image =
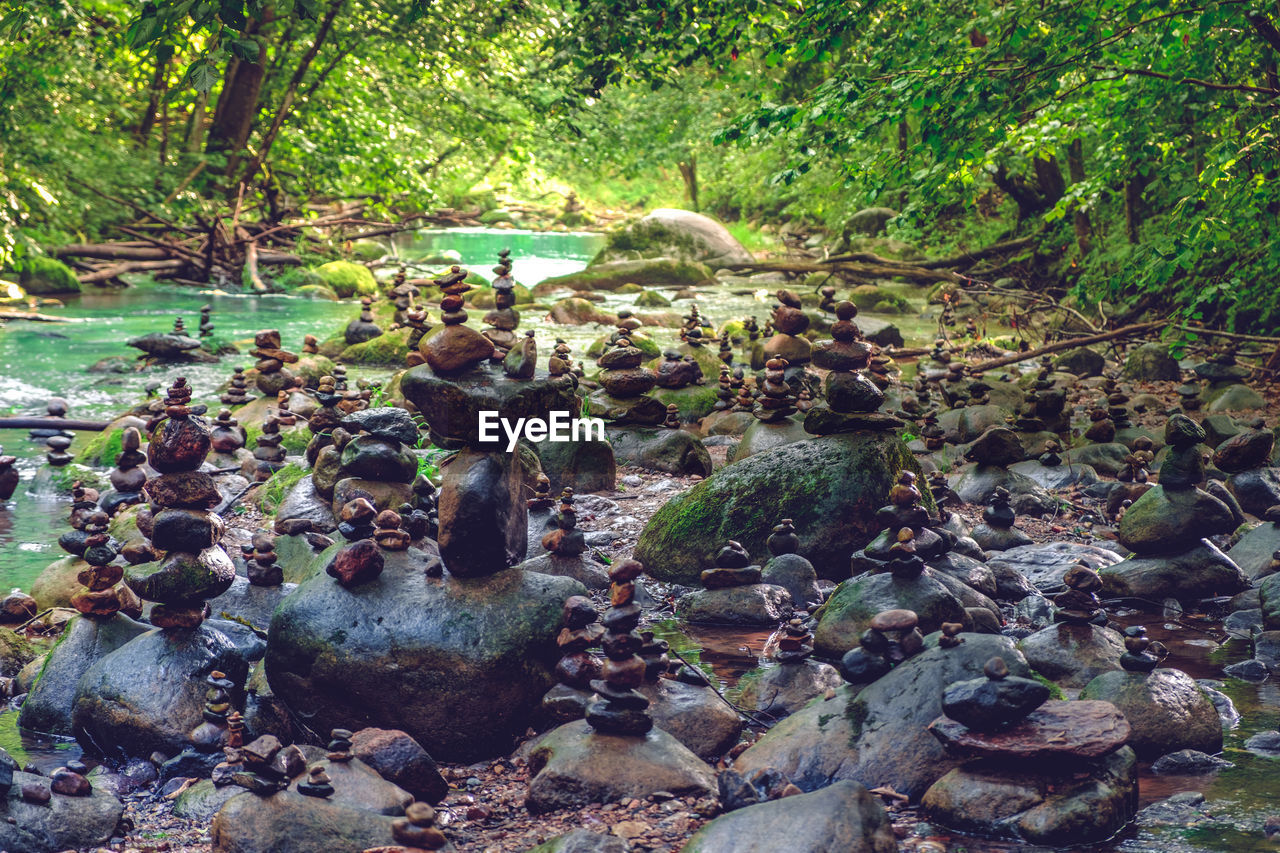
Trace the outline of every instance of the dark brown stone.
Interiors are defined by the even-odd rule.
[[[373,540],[364,539],[352,543],[339,551],[326,571],[345,587],[351,587],[372,580],[381,574],[384,564],[384,555]]]
[[[1071,702],[1050,700],[1012,727],[998,732],[977,732],[950,718],[940,716],[927,729],[951,752],[966,757],[993,757],[1050,762],[1064,758],[1096,759],[1110,753],[1124,745],[1130,734],[1130,727],[1123,714],[1110,702],[1082,700]]]

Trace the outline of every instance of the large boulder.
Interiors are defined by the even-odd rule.
[[[114,834],[124,810],[122,803],[109,793],[95,788],[86,796],[69,796],[52,792],[47,804],[25,801],[21,792],[25,786],[42,787],[49,792],[50,778],[16,770],[12,758],[0,749],[0,763],[12,773],[12,786],[4,793],[0,793],[0,843],[0,849],[17,853],[56,853],[70,849],[87,849],[106,844]]]
[[[394,818],[328,798],[304,796],[288,789],[266,798],[247,792],[231,798],[214,817],[210,829],[213,852],[220,853],[313,853],[320,851],[357,851],[394,844],[391,828]]]
[[[1204,537],[1231,532],[1236,526],[1232,511],[1221,500],[1200,489],[1170,490],[1157,486],[1148,490],[1130,506],[1116,528],[1117,539],[1125,546],[1138,553],[1170,554],[1185,550],[1194,546]]]
[[[1198,545],[1176,555],[1138,555],[1100,570],[1105,597],[1136,597],[1158,602],[1170,597],[1183,601],[1191,601],[1218,595],[1230,595],[1249,587],[1249,580],[1234,562],[1207,540]]]
[[[1123,374],[1126,379],[1142,381],[1175,381],[1180,378],[1181,372],[1177,361],[1169,354],[1167,345],[1153,342],[1140,345],[1129,352],[1123,368]]]
[[[825,578],[847,578],[849,554],[867,544],[880,530],[873,520],[875,510],[886,504],[888,492],[904,468],[919,473],[918,463],[895,433],[867,432],[817,438],[795,442],[724,467],[687,492],[671,500],[656,513],[641,534],[634,553],[654,578],[693,585],[703,570],[712,567],[714,554],[730,539],[740,541],[756,561],[763,562],[770,556],[764,542],[779,518],[792,518],[801,540],[799,549]]]
[[[652,794],[664,791],[679,797],[715,796],[716,779],[714,770],[672,736],[656,727],[643,736],[622,736],[596,732],[584,720],[563,724],[542,737],[529,754],[530,782],[525,806],[535,814],[563,808],[577,808],[593,803],[612,803],[631,798],[646,799]]]
[[[1213,703],[1195,680],[1181,670],[1161,668],[1149,673],[1120,671],[1103,673],[1083,688],[1079,698],[1111,702],[1123,713],[1131,728],[1129,744],[1141,758],[1150,760],[1183,749],[1192,749],[1211,754],[1221,752],[1223,742],[1222,722]]]
[[[570,579],[512,570],[473,579],[424,576],[425,555],[415,550],[384,553],[384,569],[377,578],[347,590],[325,574],[312,577],[281,603],[271,622],[266,660],[267,676],[275,695],[296,711],[305,711],[314,729],[375,727],[404,730],[437,759],[470,761],[505,753],[526,729],[544,693],[552,684],[563,601],[570,595],[585,594],[585,587]]]
[[[639,220],[610,234],[609,243],[592,262],[592,267],[613,260],[627,258],[647,258],[663,256],[704,262],[712,267],[751,262],[753,257],[728,231],[722,224],[707,216],[689,211],[669,208],[657,208]]]
[[[371,271],[364,265],[348,261],[337,260],[324,264],[314,270],[315,275],[319,283],[329,288],[340,298],[347,298],[376,295],[377,290],[376,281]]]
[[[1012,674],[1029,678],[1032,671],[1010,637],[963,633],[964,643],[951,649],[938,647],[939,633],[925,638],[925,651],[901,664],[856,694],[850,685],[838,689],[832,698],[819,697],[779,723],[736,760],[732,769],[744,777],[765,768],[773,768],[803,790],[814,791],[846,778],[868,785],[885,786],[916,799],[931,785],[961,761],[948,755],[926,727],[942,713],[942,695],[947,684],[980,676],[985,662],[996,655],[1004,658]]]
[[[540,459],[542,471],[550,480],[553,493],[558,493],[566,487],[574,489],[576,493],[591,492],[614,489],[616,485],[616,458],[611,444],[607,441],[582,440],[565,442],[548,440],[533,445]]]
[[[693,286],[711,278],[711,269],[705,264],[666,257],[657,257],[641,260],[618,260],[596,264],[580,271],[544,279],[535,286],[534,293],[539,295],[558,290],[570,289],[575,291],[616,290],[627,284],[635,284],[644,286],[657,285]]]
[[[27,295],[50,295],[79,293],[81,289],[80,283],[72,269],[62,262],[52,258],[41,256],[31,256],[20,263],[17,279],[18,284]]]
[[[17,725],[30,731],[67,736],[73,735],[72,716],[77,683],[94,662],[147,631],[149,627],[118,613],[107,620],[99,620],[81,616],[73,617],[64,628],[63,634],[43,665],[40,674],[20,709]]]
[[[622,464],[671,474],[709,476],[713,467],[710,455],[702,441],[696,436],[684,430],[653,427],[632,426],[628,427],[613,427],[606,430],[616,461]]]
[[[692,837],[681,853],[776,853],[784,850],[790,853],[896,853],[898,846],[891,822],[881,802],[862,785],[852,781],[841,781],[818,791],[746,807],[713,820]]]
[[[88,668],[77,684],[72,714],[73,727],[83,746],[116,758],[147,755],[157,750],[173,756],[189,745],[189,734],[203,719],[207,678],[212,671],[221,671],[236,684],[244,684],[249,669],[242,649],[227,635],[206,623],[193,630],[150,630],[99,659]]]
[[[1066,687],[1082,688],[1101,673],[1121,670],[1120,658],[1125,652],[1123,637],[1112,629],[1090,624],[1056,623],[1024,638],[1017,645],[1029,663],[1038,673]]]
[[[1054,592],[1064,588],[1063,575],[1071,567],[1081,564],[1096,571],[1121,561],[1122,557],[1113,551],[1099,546],[1065,542],[1054,542],[1014,547],[992,555],[986,563],[999,578],[1004,571],[1013,571],[1025,576],[1036,588],[1044,592]]]
[[[944,622],[970,623],[964,604],[934,570],[926,569],[919,577],[906,579],[887,573],[863,575],[841,583],[817,613],[819,621],[814,631],[814,648],[821,655],[837,659],[859,644],[859,637],[877,614],[886,610],[905,609],[914,611],[920,619],[920,631],[927,633],[938,630]]]

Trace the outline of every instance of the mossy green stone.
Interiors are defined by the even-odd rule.
[[[363,265],[347,261],[332,261],[314,269],[321,283],[333,290],[340,298],[350,298],[354,296],[374,295],[377,291],[377,283],[371,271]]]
[[[340,353],[339,360],[346,364],[381,366],[404,366],[409,350],[408,339],[412,329],[405,327],[381,335],[365,342],[348,346]]]

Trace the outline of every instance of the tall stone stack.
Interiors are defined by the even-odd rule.
[[[349,323],[344,332],[344,339],[348,346],[367,342],[382,335],[384,331],[375,323],[372,311],[373,298],[366,296],[361,299],[361,311],[357,318]]]
[[[599,381],[602,388],[592,394],[590,399],[592,412],[617,425],[657,425],[665,419],[666,405],[647,394],[658,383],[655,374],[643,366],[644,353],[622,334],[611,347],[606,349],[597,362],[601,370]]]
[[[81,614],[98,619],[109,618],[126,607],[136,614],[141,612],[140,602],[129,590],[118,585],[124,574],[124,568],[114,564],[117,553],[107,532],[108,516],[101,510],[93,510],[85,517],[83,531],[85,535],[83,557],[89,568],[80,571],[77,577],[83,588],[71,596],[71,604]]]
[[[653,718],[646,712],[650,701],[636,689],[645,681],[646,663],[638,654],[644,642],[635,631],[641,617],[641,606],[634,600],[636,590],[635,581],[643,571],[643,565],[633,560],[622,560],[610,570],[610,609],[602,620],[606,631],[602,641],[606,659],[599,679],[591,680],[590,685],[601,698],[588,707],[586,717],[588,723],[598,732],[619,735],[643,735],[653,727]]]
[[[261,330],[255,334],[255,348],[249,352],[258,359],[254,366],[257,371],[256,385],[264,396],[275,397],[282,389],[292,386],[295,376],[285,365],[296,363],[300,359],[296,354],[282,349],[280,332],[276,330]]]
[[[169,390],[165,403],[165,418],[152,430],[147,452],[149,465],[160,474],[146,482],[145,491],[153,509],[146,533],[159,557],[156,562],[132,566],[125,573],[125,582],[138,596],[155,603],[150,616],[152,624],[165,629],[192,629],[204,620],[205,601],[227,591],[235,577],[234,563],[218,543],[224,530],[221,518],[209,510],[222,500],[211,476],[199,471],[211,446],[209,431],[203,420],[190,415],[191,392],[184,377],[177,378]]]
[[[244,368],[238,367],[234,371],[228,391],[221,395],[220,400],[224,405],[233,406],[242,406],[248,403],[252,398],[247,395],[247,379],[244,374]]]
[[[433,284],[441,289],[444,295],[441,301],[442,320],[446,328],[433,336],[421,339],[420,349],[427,365],[436,373],[446,375],[458,373],[494,355],[494,344],[482,334],[464,325],[469,316],[463,307],[465,303],[464,295],[473,288],[465,282],[469,272],[454,264],[447,274],[434,280]]]
[[[333,507],[336,516],[350,499],[360,496],[367,497],[380,510],[393,509],[413,499],[412,484],[418,472],[418,459],[412,450],[419,438],[417,425],[407,410],[391,407],[361,410],[341,420],[341,427],[353,436],[342,448],[333,494]]]
[[[520,316],[515,309],[514,279],[511,275],[510,249],[503,249],[499,254],[499,263],[492,269],[496,276],[492,283],[495,305],[493,309],[486,314],[483,320],[487,327],[482,333],[492,342],[495,351],[494,358],[503,357],[518,343],[515,331],[518,327]]]
[[[113,514],[122,507],[142,502],[142,489],[147,479],[145,471],[140,467],[146,460],[146,456],[141,450],[141,436],[137,427],[130,427],[125,429],[122,435],[122,450],[117,458],[116,467],[109,476],[114,492],[103,496],[100,504],[108,514]]]
[[[262,432],[257,436],[256,445],[250,458],[246,459],[242,465],[242,472],[250,481],[264,482],[285,465],[287,453],[282,446],[283,436],[280,432],[280,422],[274,414],[269,414],[264,420]]]
[[[794,383],[798,381],[796,377],[811,359],[811,343],[803,335],[810,325],[809,317],[803,310],[799,296],[791,290],[779,289],[776,293],[777,303],[772,314],[771,321],[774,333],[764,344],[764,354],[766,358],[784,358],[791,369],[788,374],[788,381]]]

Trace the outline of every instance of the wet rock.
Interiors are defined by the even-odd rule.
[[[1083,687],[1103,672],[1120,671],[1120,656],[1125,652],[1122,635],[1112,629],[1089,624],[1075,624],[1063,622],[1045,628],[1019,641],[1018,646],[1031,666],[1041,675],[1066,687],[1078,688]]]
[[[960,762],[946,754],[940,743],[925,728],[942,713],[941,699],[944,688],[955,681],[978,676],[989,658],[1002,656],[1015,676],[1030,677],[1031,670],[1008,637],[965,633],[963,643],[951,649],[937,647],[939,634],[932,634],[925,639],[926,648],[856,694],[849,685],[837,690],[833,698],[819,697],[775,726],[733,763],[734,771],[745,776],[764,768],[773,768],[802,789],[810,792],[844,778],[876,786],[886,785],[911,797],[919,797],[934,782]]]
[[[1233,763],[1224,759],[1191,749],[1185,749],[1164,755],[1153,763],[1151,767],[1152,772],[1158,775],[1198,775],[1216,772],[1234,767]]]
[[[291,790],[264,797],[246,792],[230,799],[215,816],[210,827],[213,852],[224,853],[312,853],[321,850],[359,850],[388,845],[392,840],[392,817],[337,802],[332,799],[304,796]]]
[[[952,770],[925,793],[921,806],[929,820],[951,828],[991,837],[1021,839],[1035,844],[1070,845],[1104,841],[1122,828],[1137,811],[1137,764],[1132,749],[1122,748],[1113,752],[1087,773],[1078,773],[1076,767],[1048,765],[1044,770],[1020,771],[978,764]]]
[[[1085,486],[1098,482],[1099,476],[1092,466],[1084,464],[1064,464],[1052,466],[1043,465],[1037,460],[1028,460],[1009,466],[1012,472],[1026,477],[1044,489],[1061,489],[1076,485]]]
[[[711,688],[688,684],[668,678],[661,678],[654,682],[647,682],[637,689],[652,702],[648,709],[656,726],[674,737],[697,756],[708,762],[714,761],[725,754],[738,740],[743,728],[743,720]]]
[[[577,829],[563,835],[558,836],[531,849],[527,853],[629,853],[631,847],[625,840],[616,836],[597,833],[582,829]]]
[[[1129,744],[1142,758],[1155,758],[1183,749],[1192,749],[1215,754],[1222,749],[1222,724],[1212,702],[1189,676],[1178,670],[1163,668],[1150,673],[1122,672],[1105,673],[1092,681],[1081,691],[1080,698],[1109,701],[1124,714],[1132,729]]]
[[[70,620],[20,710],[17,724],[31,731],[68,736],[73,734],[72,717],[76,688],[80,678],[95,662],[148,630],[147,626],[118,613],[109,619],[101,620],[78,616]]]
[[[840,781],[821,790],[745,807],[713,820],[691,838],[683,849],[684,853],[773,853],[782,849],[792,853],[826,853],[839,850],[843,853],[894,853],[898,848],[890,820],[880,800],[854,781]]]
[[[793,605],[803,610],[821,604],[822,595],[817,582],[817,575],[813,566],[808,560],[797,554],[779,554],[772,557],[762,570],[762,581],[767,584],[781,587],[787,590],[791,597]]]
[[[741,680],[739,703],[744,707],[765,713],[775,717],[781,717],[799,710],[815,697],[842,686],[844,682],[838,670],[831,665],[811,660],[806,660],[798,663],[779,665],[766,670],[750,673]]]
[[[1280,731],[1270,730],[1257,733],[1246,740],[1244,745],[1247,750],[1256,754],[1268,757],[1280,756]]]
[[[1262,660],[1250,659],[1226,666],[1223,671],[1228,676],[1249,682],[1259,683],[1268,679],[1270,674],[1268,666]]]
[[[290,491],[276,510],[275,530],[282,533],[288,522],[301,520],[307,522],[309,530],[319,533],[331,533],[337,529],[337,520],[334,514],[331,501],[318,494],[315,488],[312,474],[306,474]]]
[[[1205,795],[1197,791],[1185,791],[1147,806],[1138,813],[1136,823],[1144,827],[1172,827],[1185,828],[1214,819],[1205,809]]]
[[[315,714],[312,726],[321,730],[337,727],[358,728],[370,725],[407,732],[434,757],[443,760],[472,760],[504,753],[525,730],[544,693],[555,682],[551,672],[558,656],[555,645],[564,599],[586,589],[571,579],[506,570],[486,578],[424,577],[422,558],[414,550],[386,553],[384,571],[373,581],[347,591],[324,575],[313,576],[282,602],[272,619],[265,668],[276,695],[294,708],[307,708]]]
[[[224,672],[234,683],[243,684],[249,667],[243,652],[227,635],[207,624],[192,630],[169,631],[156,629],[143,634],[93,662],[76,685],[71,723],[87,747],[109,751],[111,757],[147,755],[156,750],[175,755],[188,745],[190,731],[202,722],[207,686],[204,681],[212,670]]]
[[[516,570],[568,578],[575,580],[592,590],[607,589],[609,585],[608,568],[584,556],[566,557],[555,554],[544,553],[518,564]]]
[[[1226,485],[1243,510],[1260,517],[1271,507],[1280,502],[1280,469],[1272,467],[1265,467],[1233,474],[1227,480]]]
[[[597,732],[584,722],[578,721],[554,729],[542,738],[528,755],[531,777],[525,806],[535,814],[563,808],[576,808],[592,803],[613,803],[629,798],[643,799],[658,791],[666,791],[678,797],[714,796],[717,790],[714,771],[672,736],[656,727],[643,736],[608,735]]]
[[[1123,376],[1127,379],[1141,381],[1176,381],[1180,378],[1181,372],[1177,362],[1168,352],[1168,345],[1153,342],[1140,345],[1130,350],[1123,368]]]
[[[864,575],[840,584],[817,614],[819,620],[814,632],[814,648],[819,654],[829,658],[838,658],[859,644],[858,638],[877,614],[887,610],[906,609],[918,614],[920,632],[927,633],[938,630],[944,622],[973,623],[963,603],[933,570],[927,569],[918,577],[909,579],[896,577],[888,573]]]
[[[1047,701],[1012,726],[992,731],[979,731],[956,719],[949,709],[948,698],[944,696],[943,707],[948,716],[934,721],[928,730],[948,748],[948,752],[966,757],[990,759],[1015,759],[1029,764],[1063,762],[1073,759],[1096,759],[1110,754],[1124,746],[1131,730],[1124,716],[1115,706],[1103,701]],[[989,727],[990,721],[976,713],[972,721]],[[1029,702],[1048,694],[1046,687],[1044,694],[1024,696]],[[965,698],[972,688],[955,691]],[[954,694],[949,686],[947,695]],[[1025,693],[1021,687],[1018,696]]]
[[[690,432],[663,428],[637,427],[610,427],[607,432],[617,463],[677,475],[710,476],[713,467],[710,456],[702,442]]]
[[[176,817],[204,823],[210,821],[229,800],[245,792],[244,788],[231,784],[218,787],[209,779],[203,779],[196,782],[181,793],[174,802],[173,813]]]
[[[708,624],[754,626],[765,626],[774,625],[790,617],[792,610],[792,602],[789,594],[785,588],[762,583],[718,589],[694,590],[676,601],[675,611],[678,618],[697,624]]]
[[[1106,597],[1132,596],[1160,601],[1171,597],[1184,601],[1239,592],[1248,586],[1248,580],[1240,569],[1223,553],[1207,541],[1182,553],[1169,556],[1136,556],[1100,570]]]
[[[571,488],[580,493],[611,490],[615,487],[617,475],[615,454],[609,441],[591,441],[559,442],[545,441],[535,445],[542,467],[542,472],[550,479],[552,491],[557,493],[565,488]]]
[[[756,454],[770,452],[777,448],[787,444],[808,439],[812,437],[805,429],[804,422],[791,418],[785,418],[776,422],[757,421],[747,428],[730,461],[736,462]]]
[[[44,777],[14,770],[12,784],[7,791],[7,799],[0,799],[0,813],[5,819],[0,819],[0,849],[33,853],[55,853],[69,849],[93,848],[106,843],[113,836],[123,812],[123,806],[113,795],[100,790],[90,790],[87,795],[70,797],[60,794],[49,795],[49,780]],[[42,803],[23,798],[23,789],[28,787],[43,790]]]
[[[1207,395],[1209,399],[1204,408],[1206,412],[1250,411],[1265,408],[1267,402],[1258,392],[1246,385],[1240,384],[1232,384],[1220,389],[1215,389]]]

